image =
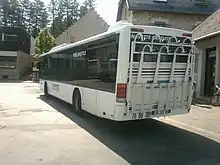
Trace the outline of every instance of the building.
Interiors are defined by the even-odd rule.
[[[60,45],[64,43],[71,43],[87,38],[100,33],[107,31],[109,26],[100,16],[96,11],[90,11],[84,16],[74,24],[71,26],[61,34],[61,35],[56,38],[56,45]]]
[[[30,56],[30,53],[34,51],[30,50],[34,48],[33,47],[31,41],[31,36],[23,29],[19,27],[10,27],[0,26],[0,80],[5,79],[20,79],[20,78],[25,72],[31,68],[32,64],[32,56]]]
[[[208,96],[212,95],[212,87],[217,84],[220,84],[220,9],[213,14],[209,17],[201,24],[196,28],[193,31],[193,37],[195,41],[195,43],[200,52],[198,58],[197,73],[198,71],[197,84],[197,96]]]
[[[220,8],[220,0],[120,0],[118,7],[117,21],[121,20],[125,20],[134,24],[151,25],[167,27],[171,27],[181,29],[188,30],[192,30],[196,27],[219,8]]]

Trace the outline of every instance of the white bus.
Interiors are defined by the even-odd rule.
[[[40,88],[45,95],[51,95],[73,105],[73,109],[79,114],[85,111],[99,117],[117,121],[126,121],[168,116],[188,113],[190,110],[193,92],[194,67],[195,59],[194,46],[191,39],[192,35],[189,31],[170,28],[136,25],[120,22],[111,28],[106,32],[71,44],[56,48],[40,56]],[[98,69],[93,69],[95,65]],[[90,75],[94,72],[94,76]]]

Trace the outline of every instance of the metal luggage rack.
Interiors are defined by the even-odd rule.
[[[154,42],[154,38],[151,42],[142,42],[136,41],[138,37],[143,39],[143,35],[141,33],[137,33],[136,37],[135,37],[133,42],[132,40],[131,49],[130,61],[129,76],[129,80],[131,80],[133,71],[134,57],[135,53],[140,55],[140,61],[136,62],[139,63],[137,81],[136,83],[140,83],[141,76],[144,60],[144,56],[146,55],[148,56],[157,55],[157,60],[155,61],[156,65],[154,77],[154,81],[152,82],[156,83],[158,75],[161,58],[161,56],[165,55],[168,56],[173,56],[171,63],[172,63],[170,78],[169,82],[172,82],[175,69],[176,61],[177,56],[187,56],[188,58],[186,62],[187,66],[186,67],[184,81],[186,81],[189,72],[190,70],[190,75],[191,77],[194,72],[195,54],[196,50],[197,50],[193,44],[192,40],[190,38],[186,38],[183,40],[183,44],[181,44],[177,41],[177,37],[173,36],[172,35],[167,43],[158,43]],[[136,48],[137,44],[142,45],[142,51],[136,51]],[[158,51],[154,51],[157,50],[153,48],[157,45],[160,44]],[[174,39],[177,44],[169,43]],[[188,42],[192,43],[190,45],[184,43],[190,43]],[[158,34],[157,38],[161,37]],[[173,46],[175,46],[175,49],[173,49]],[[172,47],[172,49],[169,48]]]
[[[171,66],[171,70],[169,80],[167,84],[167,90],[169,90],[170,86],[170,85],[174,87],[174,91],[175,93],[176,80],[175,82],[174,75],[175,69],[177,64],[176,63],[176,57],[179,56],[186,56],[188,57],[186,63],[184,78],[182,83],[182,89],[184,83],[188,83],[190,86],[189,86],[189,91],[187,92],[191,92],[191,91],[190,87],[192,84],[194,80],[194,76],[195,58],[196,50],[198,53],[198,49],[194,46],[192,41],[191,39],[186,37],[181,44],[178,40],[176,36],[171,36],[167,43],[162,43],[154,42],[153,38],[151,42],[144,42],[144,41],[143,36],[141,33],[137,33],[137,34],[131,44],[130,65],[129,72],[128,77],[129,75],[128,82],[128,93],[127,108],[125,113],[127,113],[127,111],[131,110],[130,105],[131,105],[130,100],[131,102],[131,88],[134,86],[139,86],[149,90],[151,94],[153,88],[161,88],[161,84],[158,84],[158,72],[159,72],[161,56],[165,55],[169,55],[174,57],[173,58]],[[142,70],[144,63],[144,56],[147,55],[149,56],[155,54],[157,55],[157,60],[153,63],[156,63],[156,67],[154,68],[154,72],[153,81],[150,83],[144,83],[144,85],[141,81],[142,77]],[[133,55],[138,53],[139,55],[140,53],[140,58],[138,69],[137,78],[135,83],[131,82],[133,70],[133,66],[134,62],[133,59]],[[151,113],[152,109],[152,108],[156,106],[150,101],[148,112],[149,113]],[[137,52],[136,49],[136,44],[143,45],[142,50]],[[141,112],[143,112],[144,100],[142,102],[141,108]],[[155,45],[160,47],[156,52],[154,48],[156,46]],[[139,36],[143,42],[137,41],[136,41]],[[145,98],[144,94],[144,90],[143,88],[142,97],[143,98]],[[160,101],[158,101],[157,107],[159,108]],[[189,80],[188,77],[191,77],[190,82],[186,82]],[[168,103],[166,101],[166,108],[168,107]],[[175,47],[175,49],[170,49],[170,47]],[[175,102],[174,100],[173,105],[175,108]],[[161,36],[157,35],[158,36],[154,38],[158,38]],[[175,43],[170,41],[175,40]],[[184,100],[181,100],[181,106],[183,101]],[[191,94],[188,95],[191,96]],[[187,100],[190,101],[190,99]]]

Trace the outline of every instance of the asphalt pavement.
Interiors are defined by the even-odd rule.
[[[214,126],[202,123],[213,119],[210,114],[212,112],[203,107],[193,106],[191,113],[186,115],[172,117],[167,119],[149,120],[138,122],[118,123],[98,118],[88,114],[83,117],[77,116],[73,111],[71,106],[52,97],[46,98],[40,93],[38,84],[29,82],[21,83],[0,83],[0,165],[99,165],[194,165],[220,165],[220,152],[219,133],[218,126]],[[215,110],[218,115],[218,110],[213,108],[214,113]],[[215,118],[218,124],[217,114]],[[200,113],[203,118],[201,120]]]

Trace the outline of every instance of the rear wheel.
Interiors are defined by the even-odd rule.
[[[83,113],[83,111],[81,105],[81,95],[79,90],[77,89],[76,89],[73,94],[73,100],[72,98],[73,102],[72,100],[73,103],[72,104],[75,111],[77,115],[82,115]]]
[[[44,94],[47,98],[49,96],[48,91],[47,81],[46,83],[45,81],[44,86]]]

